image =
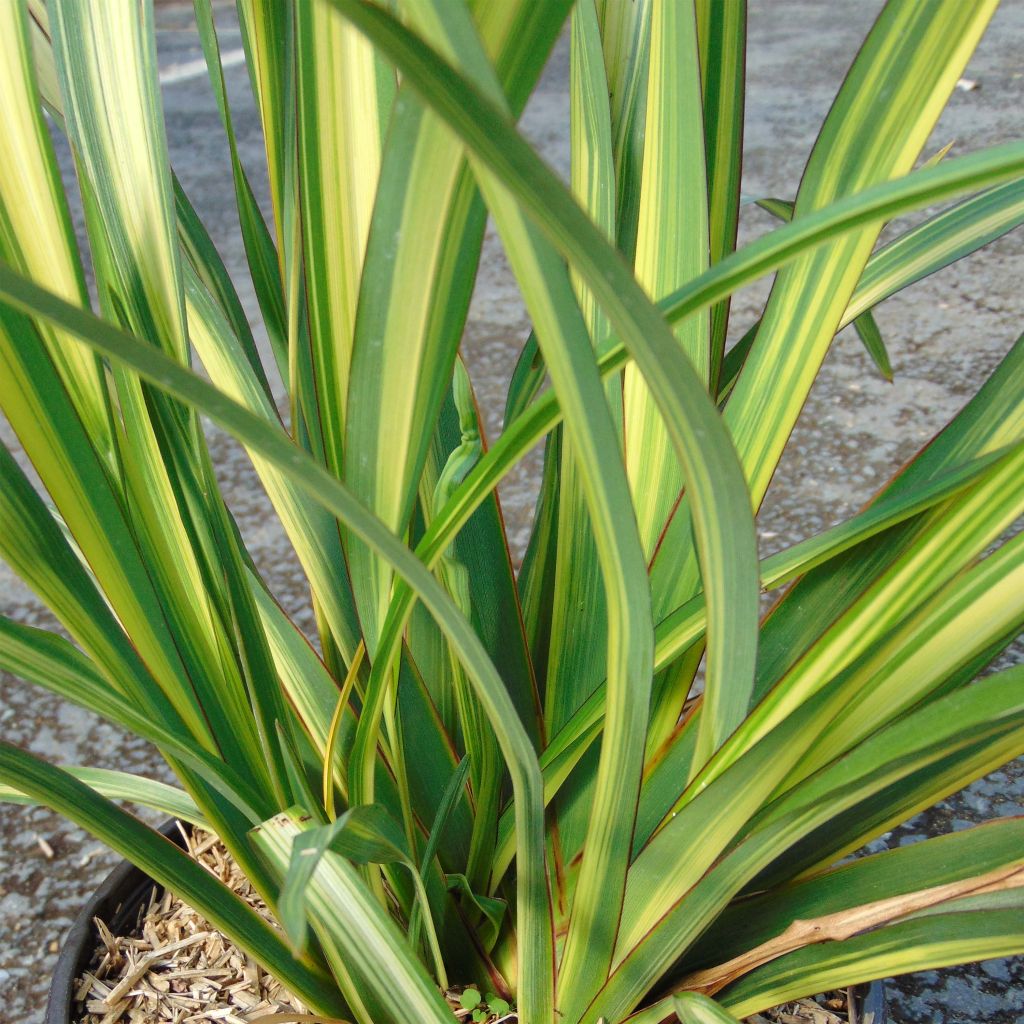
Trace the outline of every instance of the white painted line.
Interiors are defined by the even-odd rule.
[[[207,75],[207,65],[205,59],[200,58],[193,60],[168,66],[159,73],[159,82],[164,85],[172,84]],[[244,63],[245,59],[244,49],[240,48],[223,52],[221,56],[221,63],[224,68],[234,67]]]

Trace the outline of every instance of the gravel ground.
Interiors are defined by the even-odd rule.
[[[761,520],[763,553],[789,545],[855,511],[915,449],[959,409],[1020,333],[1020,281],[1024,276],[1024,236],[1018,231],[965,264],[951,268],[884,305],[876,315],[893,357],[897,381],[888,385],[873,373],[855,338],[841,335],[833,347],[771,489]],[[804,160],[850,59],[880,6],[879,0],[751,0],[750,75],[744,189],[750,195],[793,196]],[[2,807],[0,816],[0,1023],[39,1024],[56,948],[84,896],[114,862],[101,845],[46,810]],[[168,127],[174,164],[234,272],[244,265],[219,126],[205,80],[192,74],[189,63],[200,56],[188,6],[160,5],[158,45],[165,74]],[[927,152],[956,139],[956,153],[1019,137],[1024,99],[1024,3],[1006,0],[966,72],[979,87],[955,92]],[[160,772],[159,763],[147,746],[82,711],[2,676],[0,723],[5,738],[56,761]],[[897,1022],[1024,1022],[1024,962],[1017,958],[911,976],[891,983],[891,1006]],[[498,242],[490,232],[464,347],[491,433],[498,430],[505,383],[528,325]],[[266,515],[264,500],[237,445],[216,435],[212,447],[223,482],[253,555],[286,605],[308,626],[302,580],[276,520]],[[1002,815],[1024,813],[1024,766],[1017,761],[871,844],[875,848],[903,844]],[[567,50],[561,46],[525,119],[526,130],[560,171],[567,172],[566,98]],[[539,461],[535,458],[502,491],[512,543],[519,550],[526,540]],[[228,70],[244,161],[258,169],[260,145],[242,67]],[[0,565],[0,611],[24,623],[52,627],[52,620],[23,586]],[[744,291],[734,305],[739,330],[751,323],[769,286],[765,283]],[[746,239],[769,227],[767,216],[747,208],[741,230]],[[228,20],[222,42],[225,52],[240,44]],[[1024,659],[1019,645],[1003,661]],[[244,301],[253,296],[239,278]],[[5,423],[0,433],[11,444]]]

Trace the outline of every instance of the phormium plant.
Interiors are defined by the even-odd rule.
[[[0,553],[53,611],[73,640],[0,619],[0,665],[151,740],[175,771],[181,789],[118,773],[59,768],[0,743],[3,795],[53,806],[175,890],[320,1015],[379,1023],[452,1020],[442,987],[474,984],[529,1024],[727,1020],[799,995],[899,972],[1024,950],[1024,821],[1011,819],[835,866],[871,838],[1024,750],[1024,668],[975,678],[1024,623],[1024,536],[1003,540],[1024,509],[1024,345],[1017,343],[963,411],[856,517],[759,562],[753,519],[831,338],[852,321],[881,359],[869,311],[879,301],[981,246],[1024,220],[1024,143],[912,168],[996,5],[995,0],[890,0],[857,55],[808,161],[795,203],[767,202],[787,223],[737,251],[745,34],[744,0],[237,0],[250,76],[263,127],[273,220],[265,223],[236,150],[210,0],[195,0],[196,16],[228,142],[248,266],[289,409],[277,410],[249,323],[219,255],[167,162],[150,0],[2,0],[0,13],[0,401],[37,477],[0,453]],[[534,326],[510,387],[504,431],[488,448],[458,350],[488,214],[498,228]],[[315,650],[268,592],[218,491],[200,417],[206,416],[245,445],[307,577],[318,629]],[[561,182],[519,135],[515,124],[561,31],[571,32],[571,183]],[[276,930],[186,856],[113,802],[129,798],[215,830],[283,926]],[[547,439],[543,482],[525,565],[513,573],[494,487],[540,439]],[[726,352],[730,294],[777,270],[760,322]],[[48,134],[51,126],[69,137],[89,242],[80,252]],[[924,206],[940,210],[877,249],[882,224]],[[761,622],[759,593],[794,583]]]

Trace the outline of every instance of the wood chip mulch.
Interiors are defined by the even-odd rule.
[[[102,941],[92,965],[79,981],[75,995],[83,1010],[79,1024],[197,1024],[214,1020],[226,1024],[247,1024],[266,1014],[294,1011],[302,1014],[307,1009],[275,980],[182,901],[154,887],[148,907],[142,910],[132,937],[113,936],[101,920],[95,922]],[[269,920],[265,905],[214,836],[198,831],[186,839],[191,855]]]

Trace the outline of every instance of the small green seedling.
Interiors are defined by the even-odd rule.
[[[460,998],[460,1004],[463,1009],[468,1010],[476,1010],[481,1002],[481,994],[477,989],[471,988],[467,988],[462,994]]]

